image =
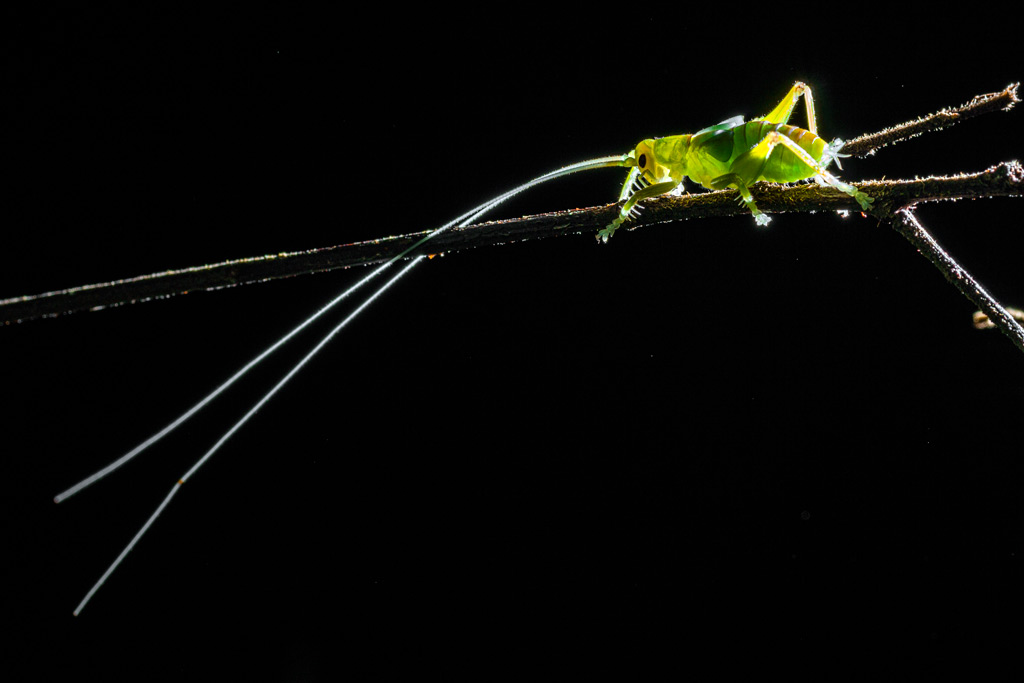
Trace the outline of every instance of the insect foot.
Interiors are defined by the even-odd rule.
[[[621,217],[616,219],[606,227],[597,233],[596,238],[600,243],[607,243],[609,239],[623,222]]]
[[[854,197],[864,211],[868,211],[871,209],[874,199],[869,196],[861,191],[857,191]]]

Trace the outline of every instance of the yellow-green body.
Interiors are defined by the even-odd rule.
[[[759,181],[786,182],[815,178],[854,197],[864,210],[868,210],[873,200],[850,184],[844,183],[825,169],[837,156],[843,142],[827,143],[817,135],[812,98],[809,87],[799,81],[771,113],[746,123],[742,117],[736,117],[696,133],[643,140],[626,156],[624,165],[632,167],[619,198],[626,200],[617,219],[598,234],[599,239],[607,240],[634,212],[638,201],[675,190],[687,178],[709,189],[718,190],[730,187],[737,189],[759,225],[767,225],[770,219],[758,209],[749,190],[750,186]],[[808,130],[786,123],[801,95],[805,100],[808,117]]]

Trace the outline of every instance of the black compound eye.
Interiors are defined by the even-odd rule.
[[[647,164],[647,159],[646,154],[641,154],[637,162],[638,167],[643,170]]]

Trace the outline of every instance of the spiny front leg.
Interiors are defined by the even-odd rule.
[[[642,200],[669,192],[681,184],[670,180],[670,182],[657,183],[644,188],[635,193],[623,204],[618,215],[615,220],[597,233],[597,239],[602,242],[606,242],[622,224],[630,218],[637,203]]]
[[[621,189],[618,202],[627,202],[633,194],[647,185],[647,181],[642,177],[640,169],[634,165],[630,170]],[[605,243],[614,233],[617,228],[621,226],[623,222],[629,218],[629,214],[635,211],[623,207],[616,219],[610,224],[598,232],[597,239]]]

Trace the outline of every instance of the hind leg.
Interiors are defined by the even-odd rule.
[[[772,131],[766,138],[775,138],[795,155],[825,183],[849,195],[855,199],[864,211],[869,211],[874,200],[851,184],[842,181],[830,173],[807,152],[791,139]]]
[[[764,120],[773,123],[787,123],[801,95],[804,99],[808,122],[807,130],[817,135],[815,113],[811,89],[804,83],[797,81],[776,108],[766,115],[754,120]]]

